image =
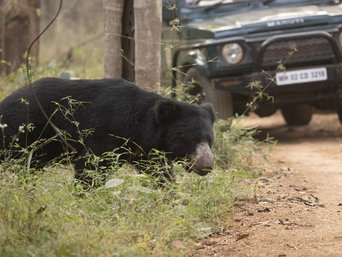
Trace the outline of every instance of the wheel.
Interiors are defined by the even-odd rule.
[[[342,109],[340,106],[337,110],[338,117],[341,124],[342,124]]]
[[[291,126],[300,126],[309,124],[311,120],[313,114],[313,110],[312,106],[304,104],[300,104],[296,105],[290,106],[285,106],[281,107],[282,114],[287,124]]]
[[[272,115],[277,111],[277,107],[274,106],[270,104],[265,104],[263,105],[262,105],[255,110],[255,113],[260,117],[268,117]]]
[[[200,103],[207,102],[212,104],[216,113],[217,117],[222,119],[226,119],[233,116],[233,107],[232,94],[224,90],[215,90],[211,82],[205,77],[199,74],[199,72],[194,68],[190,68],[186,73],[183,82],[186,84],[193,84],[191,88],[185,91],[191,95],[198,96],[198,102]]]

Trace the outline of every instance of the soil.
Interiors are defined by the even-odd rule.
[[[230,229],[221,233],[214,234],[198,242],[193,249],[193,256],[199,257],[208,256],[260,257],[258,256],[277,257],[342,257],[342,128],[336,114],[315,114],[309,126],[295,127],[288,127],[279,113],[267,118],[259,118],[253,115],[243,121],[248,126],[258,126],[261,131],[261,136],[268,134],[278,141],[272,150],[268,160],[265,164],[266,171],[257,182],[257,187],[254,194],[244,199],[239,199],[235,206]]]

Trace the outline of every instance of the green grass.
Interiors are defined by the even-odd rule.
[[[100,188],[92,190],[81,198],[75,189],[69,172],[61,169],[51,168],[44,173],[33,177],[18,178],[12,173],[1,173],[0,234],[0,256],[7,256],[176,256],[185,254],[184,249],[173,249],[173,242],[180,240],[186,246],[194,239],[201,237],[220,229],[220,219],[228,217],[234,199],[239,193],[234,191],[231,174],[224,172],[216,172],[204,179],[190,175],[181,178],[178,183],[163,189],[155,189],[151,187],[141,185],[142,176],[123,168],[115,175],[123,179],[124,183],[114,188]]]
[[[54,60],[46,61],[41,65],[37,67],[31,67],[32,81],[36,80],[42,77],[58,77],[62,75],[62,73],[66,73],[72,77],[85,79],[98,78],[103,78],[103,50],[100,48],[93,45],[84,45],[84,46],[72,49],[72,58],[69,60],[60,61]],[[15,90],[27,84],[26,66],[23,64],[16,72],[12,73],[5,77],[1,78],[0,83],[0,100]]]
[[[157,187],[150,176],[138,173],[134,168],[128,165],[120,166],[115,163],[107,170],[111,184],[86,191],[74,183],[72,166],[55,165],[46,168],[42,171],[26,170],[26,166],[21,166],[10,160],[3,162],[0,166],[0,257],[53,256],[59,257],[128,256],[189,256],[191,247],[195,241],[213,233],[229,228],[229,220],[236,197],[247,194],[254,188],[243,181],[257,178],[259,170],[253,164],[253,158],[260,148],[253,138],[254,131],[247,130],[239,126],[231,126],[231,121],[219,121],[215,127],[216,142],[214,148],[216,159],[215,171],[205,177],[185,172],[181,163],[175,163],[176,182],[168,184],[163,188]],[[69,63],[62,63],[51,62],[44,66],[33,69],[33,79],[45,76],[57,76],[64,71],[70,72],[73,76],[85,78],[102,77],[101,51],[92,51],[93,56],[89,56],[86,48],[74,50],[74,59]],[[24,69],[21,69],[0,81],[0,99],[12,91],[24,85],[26,81]]]
[[[239,165],[244,156],[235,154],[233,158],[224,158],[218,153],[217,165],[212,173],[205,177],[183,171],[181,163],[175,164],[176,182],[168,184],[163,188],[156,187],[152,178],[144,174],[140,174],[130,165],[119,166],[114,164],[108,171],[111,184],[86,191],[74,183],[72,168],[68,166],[55,165],[47,168],[43,171],[26,170],[23,166],[16,165],[10,160],[4,163],[0,167],[0,256],[83,256],[188,256],[190,247],[195,240],[229,227],[229,219],[235,198],[252,190],[243,183],[244,179],[256,177],[257,173],[250,165],[248,169]],[[241,142],[253,141],[252,137],[244,135],[233,145],[228,145],[225,154],[233,153]],[[215,130],[223,136],[238,134],[233,128],[224,131],[220,122]]]

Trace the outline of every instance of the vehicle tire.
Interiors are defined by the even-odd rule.
[[[313,110],[312,106],[305,104],[297,104],[299,105],[287,106],[281,107],[282,114],[288,126],[300,126],[309,124],[311,120],[313,114]]]
[[[201,96],[200,102],[207,102],[212,104],[218,118],[225,119],[229,118],[233,116],[233,105],[232,96],[230,92],[223,90],[219,90],[215,89],[209,79],[199,74],[199,72],[194,68],[190,68],[186,73],[183,82],[186,83],[194,83],[194,88],[191,93],[200,93],[202,97]]]
[[[337,108],[337,112],[340,123],[342,124],[342,107],[338,107],[340,108]]]
[[[268,117],[272,115],[276,112],[278,108],[273,105],[269,104],[265,104],[261,106],[255,110],[255,113],[260,117]]]

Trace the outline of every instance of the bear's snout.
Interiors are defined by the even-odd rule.
[[[203,142],[199,144],[198,144],[194,153],[190,155],[189,156],[191,167],[195,173],[196,173],[201,176],[205,176],[206,175],[213,169],[214,163],[214,157],[212,152],[207,142]]]

